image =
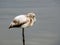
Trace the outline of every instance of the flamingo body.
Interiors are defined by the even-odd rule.
[[[36,13],[29,13],[26,15],[20,15],[16,16],[10,24],[9,26],[9,30],[11,28],[18,27],[22,27],[23,28],[33,26],[34,22],[36,21],[35,14]]]

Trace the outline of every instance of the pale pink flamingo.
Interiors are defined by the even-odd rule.
[[[20,15],[16,16],[10,24],[9,26],[9,30],[11,28],[22,28],[22,33],[23,41],[23,45],[25,45],[25,41],[24,32],[24,28],[33,26],[33,24],[34,24],[36,20],[35,13],[28,13],[25,15]]]

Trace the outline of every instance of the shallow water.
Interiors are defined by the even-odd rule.
[[[0,45],[22,45],[22,42],[21,29],[18,28],[9,30],[8,27],[10,23],[14,17],[20,14],[25,14],[29,12],[33,11],[37,14],[36,15],[37,20],[33,27],[27,28],[25,29],[25,33],[26,45],[60,45],[60,1],[58,0],[24,0],[26,1],[22,0],[15,0],[17,1],[13,0],[0,0]]]

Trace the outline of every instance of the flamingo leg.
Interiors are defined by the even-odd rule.
[[[23,45],[25,45],[25,37],[24,32],[24,28],[22,28],[22,35],[23,41]]]

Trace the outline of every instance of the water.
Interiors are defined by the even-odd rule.
[[[20,14],[25,14],[29,12],[33,11],[37,14],[36,15],[37,20],[33,27],[27,28],[25,29],[25,33],[26,45],[60,45],[60,0],[0,0],[0,45],[22,45],[22,42],[21,29],[18,28],[9,30],[8,27],[10,23],[14,17]]]

